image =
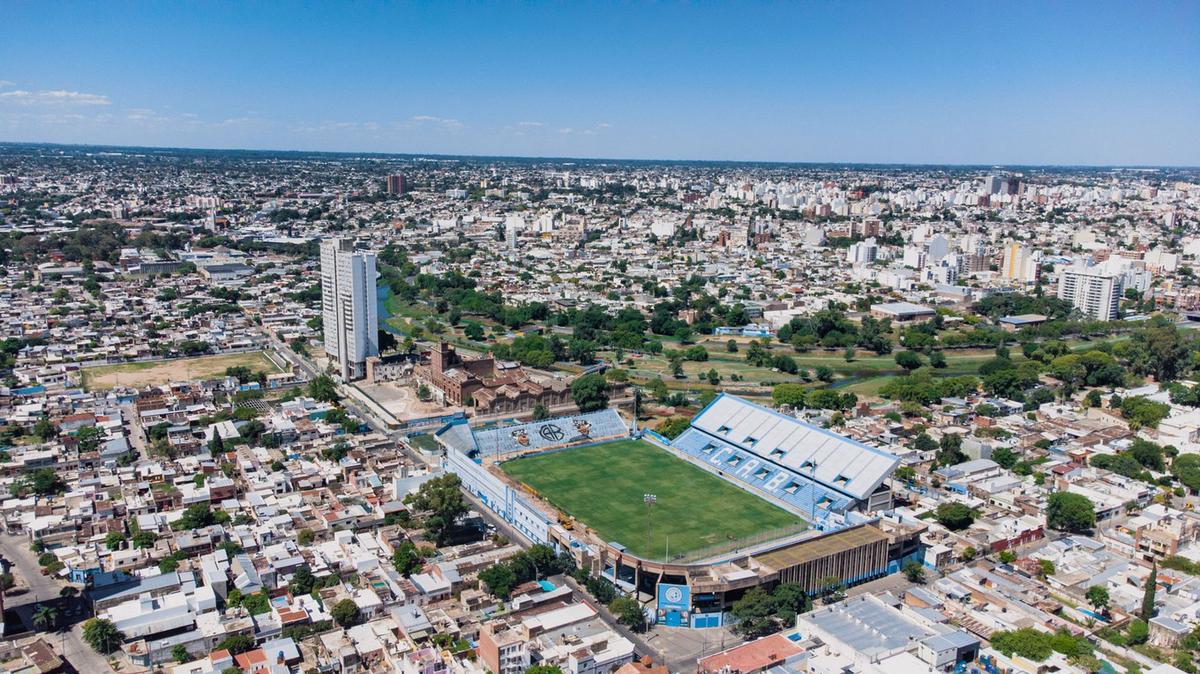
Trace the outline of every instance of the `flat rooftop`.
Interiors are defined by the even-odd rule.
[[[775,570],[780,570],[803,564],[847,549],[867,545],[879,541],[887,541],[887,536],[873,526],[866,525],[831,534],[810,540],[801,542],[760,555],[754,555],[755,560]]]

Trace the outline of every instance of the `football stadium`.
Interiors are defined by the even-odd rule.
[[[868,580],[893,572],[916,553],[921,524],[877,515],[890,510],[892,497],[886,481],[900,460],[892,454],[734,396],[722,393],[691,420],[687,429],[672,441],[650,431],[631,429],[614,409],[511,426],[473,428],[463,421],[446,425],[433,435],[446,449],[447,468],[459,475],[469,495],[510,524],[527,542],[548,544],[570,552],[581,565],[612,580],[622,590],[642,599],[661,624],[701,628],[725,624],[727,608],[749,588],[795,582],[811,593]]]

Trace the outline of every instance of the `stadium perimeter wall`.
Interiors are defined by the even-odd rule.
[[[554,523],[537,509],[531,505],[515,490],[490,473],[487,469],[458,450],[447,449],[447,469],[458,475],[465,489],[511,526],[531,544],[551,544],[550,528]]]

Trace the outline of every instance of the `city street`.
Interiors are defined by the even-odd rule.
[[[5,606],[8,610],[15,611],[27,628],[33,629],[31,617],[39,602],[59,602],[61,589],[67,585],[42,574],[34,553],[30,551],[28,538],[22,536],[0,535],[0,552],[9,563],[11,572],[28,588],[25,593],[14,596],[6,596]],[[106,658],[97,653],[82,640],[82,623],[89,617],[83,600],[77,597],[70,601],[59,604],[63,623],[70,626],[43,635],[77,671],[89,674],[106,674],[112,670]]]

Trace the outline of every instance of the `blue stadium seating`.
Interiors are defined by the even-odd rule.
[[[770,495],[794,508],[797,513],[810,520],[823,521],[833,513],[842,513],[853,504],[853,499],[823,486],[809,477],[793,471],[694,428],[689,428],[671,443],[672,447],[703,462],[713,470],[721,471],[724,477],[741,483],[756,491]]]
[[[546,449],[562,446],[611,439],[628,435],[628,428],[615,410],[606,409],[596,412],[555,418],[543,421],[481,430],[472,430],[475,448],[478,457],[488,457],[522,451]]]

